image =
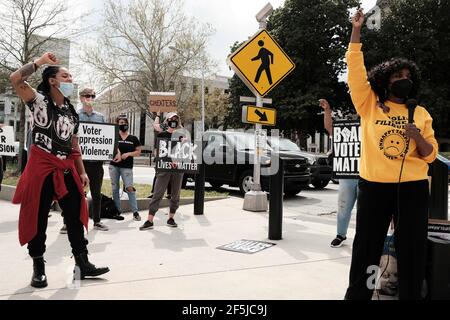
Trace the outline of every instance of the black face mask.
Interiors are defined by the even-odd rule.
[[[125,124],[123,125],[119,125],[119,130],[123,132],[129,131],[128,130],[129,126]]]
[[[410,93],[412,89],[413,83],[411,80],[407,79],[401,79],[403,80],[398,80],[392,83],[391,88],[391,93],[396,97],[402,99],[406,99]]]
[[[170,121],[168,121],[168,123],[169,127],[174,129],[178,127],[178,121],[174,120]]]

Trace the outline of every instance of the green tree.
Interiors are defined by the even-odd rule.
[[[339,76],[346,67],[343,59],[347,46],[350,33],[349,9],[357,6],[358,0],[332,0],[320,1],[298,0],[286,0],[284,6],[274,11],[268,21],[268,30],[296,65],[296,69],[267,95],[273,99],[273,106],[277,108],[277,127],[288,133],[299,135],[303,147],[306,142],[306,135],[318,129],[323,131],[323,117],[319,115],[318,98],[326,98],[334,108],[346,109],[351,106],[346,86],[343,82],[339,82]],[[226,123],[237,121],[236,117],[240,115],[238,105],[239,97],[235,94],[244,92],[242,83],[238,83],[234,76],[230,83],[231,101],[232,106]],[[231,50],[237,49],[237,44]]]
[[[389,10],[382,15],[381,27],[379,31],[373,31],[366,28],[363,29],[362,40],[365,59],[365,63],[368,69],[381,62],[394,57],[404,57],[413,61],[419,66],[421,73],[421,87],[419,97],[419,103],[428,109],[434,120],[433,125],[437,137],[450,138],[450,118],[449,114],[450,98],[450,23],[450,0],[392,0],[389,4]]]

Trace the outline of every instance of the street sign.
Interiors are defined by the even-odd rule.
[[[261,30],[232,54],[227,61],[230,66],[247,86],[253,91],[263,97],[291,72],[296,66],[279,45],[270,35],[265,29]]]
[[[251,106],[243,106],[242,111],[242,122],[247,123],[259,124],[271,126],[275,126],[276,120],[276,109],[270,108]]]
[[[240,96],[240,102],[249,103],[256,103],[256,99],[257,98],[253,97]],[[266,98],[262,99],[263,104],[272,104],[272,99],[270,98]]]

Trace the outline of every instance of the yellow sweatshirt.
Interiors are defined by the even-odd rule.
[[[390,109],[390,113],[384,113],[382,109],[377,106],[378,98],[372,89],[368,79],[360,43],[350,43],[346,56],[348,67],[348,83],[353,103],[361,119],[361,146],[360,175],[363,179],[374,182],[391,183],[398,183],[402,159],[406,156],[402,174],[401,182],[415,181],[427,179],[428,164],[434,161],[437,155],[438,146],[432,126],[432,119],[426,109],[420,106],[415,107],[414,122],[422,135],[433,147],[432,153],[426,157],[420,157],[414,139],[410,139],[409,146],[404,128],[408,121],[408,110],[404,104],[397,104],[390,101],[384,102]]]

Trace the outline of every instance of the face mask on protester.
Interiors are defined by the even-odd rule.
[[[119,130],[123,132],[129,131],[128,130],[129,126],[126,124],[122,124],[124,125],[119,125]]]
[[[410,93],[412,89],[413,83],[411,80],[407,79],[401,79],[403,80],[398,80],[392,83],[391,88],[391,92],[394,96],[398,98],[403,99],[407,98]]]
[[[65,82],[60,82],[59,88],[58,88],[63,95],[67,98],[71,96],[72,95],[74,91],[74,87],[73,83]]]
[[[178,127],[178,121],[176,120],[170,120],[172,121],[168,121],[168,125],[169,127],[174,129]]]

